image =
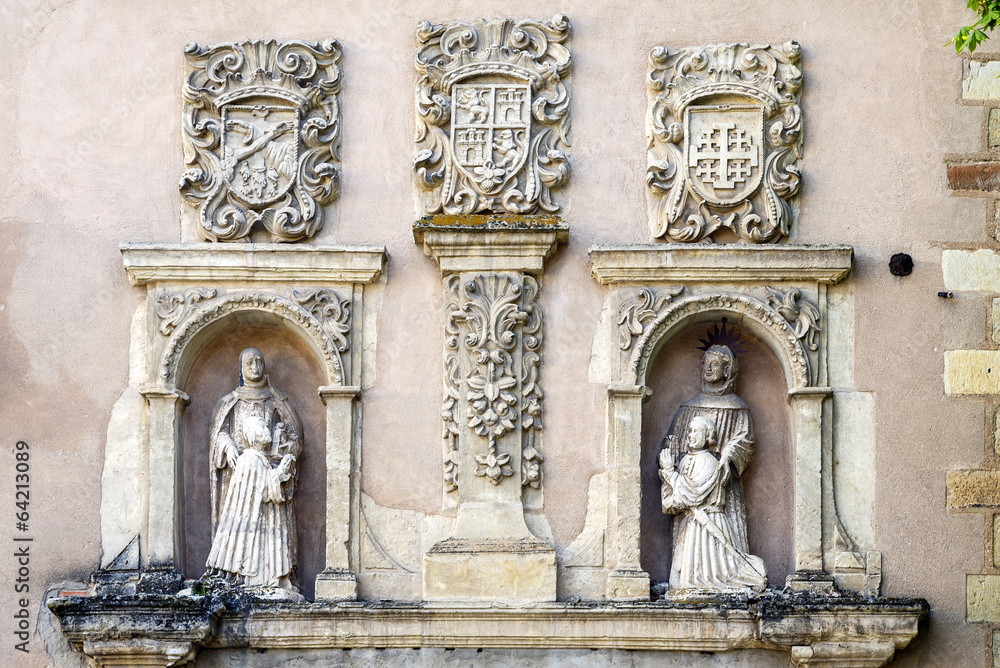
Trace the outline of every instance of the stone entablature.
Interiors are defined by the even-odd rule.
[[[632,650],[726,652],[740,649],[761,648],[788,651],[795,666],[844,666],[879,668],[914,638],[928,610],[926,602],[910,599],[879,599],[803,594],[790,596],[771,593],[759,596],[695,599],[682,603],[535,603],[529,606],[498,607],[494,605],[377,603],[258,604],[247,607],[246,601],[232,601],[213,596],[178,600],[174,597],[150,597],[136,606],[105,598],[63,597],[50,602],[71,642],[90,649],[88,653],[109,666],[122,643],[101,643],[115,624],[122,636],[154,637],[145,655],[187,652],[191,657],[198,647],[315,650],[327,648],[458,647],[487,648],[611,648]],[[167,619],[176,625],[153,635],[150,628]],[[143,665],[174,665],[168,659]],[[137,624],[135,612],[143,613]]]

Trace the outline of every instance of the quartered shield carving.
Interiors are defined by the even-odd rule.
[[[520,214],[557,213],[561,206],[553,194],[568,182],[569,93],[566,80],[570,71],[569,21],[561,14],[550,21],[535,20],[483,19],[439,25],[423,22],[416,33],[422,45],[418,55],[417,128],[414,176],[420,191],[420,215],[440,214],[463,215],[487,212]]]
[[[800,188],[801,129],[799,47],[794,41],[781,46],[737,44],[719,44],[672,51],[657,46],[650,55],[649,87],[651,99],[648,121],[649,136],[647,184],[651,196],[650,225],[654,237],[673,242],[698,242],[726,229],[747,241],[757,243],[776,242],[790,233],[794,214],[792,200]]]
[[[209,47],[190,45],[186,51],[189,73],[185,84],[183,125],[186,169],[179,185],[184,198],[197,211],[196,226],[199,236],[208,241],[248,241],[255,226],[264,228],[273,242],[310,239],[321,229],[339,193],[340,118],[337,96],[340,89],[340,45],[334,40],[318,43],[259,40]]]
[[[525,162],[531,126],[528,106],[531,93],[529,86],[512,84],[457,85],[453,86],[454,102],[452,109],[452,150],[456,165],[468,179],[478,184],[484,195],[496,195],[516,176]]]

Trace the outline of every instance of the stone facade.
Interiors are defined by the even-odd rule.
[[[249,6],[199,8],[14,1],[1,12],[9,29],[0,107],[7,128],[0,331],[6,341],[0,423],[10,426],[8,468],[14,538],[0,572],[15,587],[0,599],[14,622],[4,637],[15,666],[320,664],[573,663],[583,665],[991,665],[1000,632],[996,419],[997,332],[996,57],[962,60],[940,46],[963,19],[960,6],[791,6],[779,3],[664,8],[641,2],[625,14],[605,3],[549,8],[530,3]],[[743,477],[749,550],[766,564],[769,588],[763,593],[671,593],[662,586],[673,538],[658,507],[657,453],[680,403],[697,394],[698,340],[728,321],[746,340],[738,389],[755,420],[755,462]],[[255,346],[303,425],[294,508],[298,603],[201,578],[213,537],[208,476],[211,404],[237,386],[237,355]],[[889,256],[910,254],[912,274],[890,274]],[[904,23],[915,33],[889,50],[885,37]]]

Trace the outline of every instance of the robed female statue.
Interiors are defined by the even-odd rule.
[[[760,591],[768,585],[763,560],[749,554],[745,505],[741,477],[751,460],[754,443],[753,425],[747,404],[735,393],[738,370],[737,356],[728,345],[711,345],[705,352],[702,363],[702,392],[678,408],[659,460],[659,473],[662,483],[662,512],[673,515],[673,545],[669,584],[672,590],[695,589],[717,591],[746,589]]]
[[[285,396],[272,387],[266,374],[263,356],[259,350],[251,348],[241,352],[239,384],[234,390],[220,399],[213,410],[210,429],[211,493],[213,539],[205,576],[224,579],[231,584],[298,596],[295,574],[297,555],[294,502],[296,479],[296,463],[302,448],[300,425]]]

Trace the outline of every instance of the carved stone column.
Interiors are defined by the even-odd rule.
[[[541,488],[541,416],[539,381],[542,315],[536,302],[543,262],[567,236],[568,230],[557,218],[520,218],[509,221],[470,216],[439,225],[432,219],[414,225],[414,238],[441,266],[445,295],[444,482],[458,509],[454,535],[434,545],[425,556],[423,566],[423,594],[425,599],[552,601],[556,596],[556,562],[554,549],[528,531],[521,490]]]

